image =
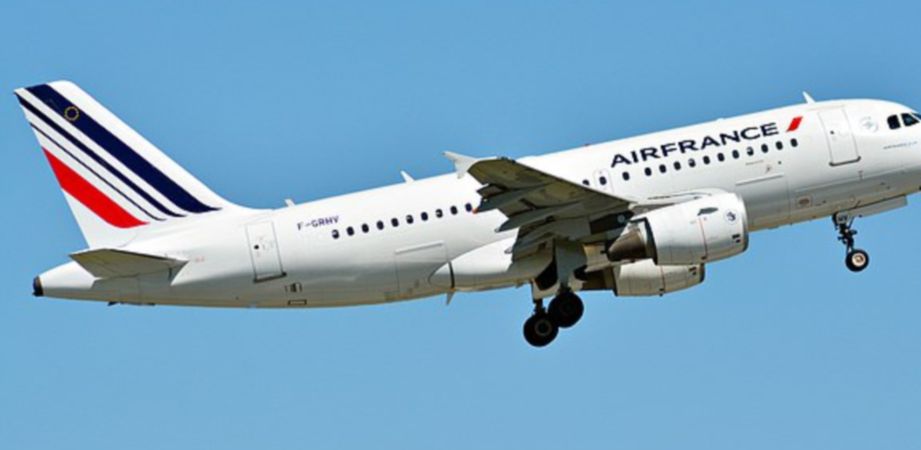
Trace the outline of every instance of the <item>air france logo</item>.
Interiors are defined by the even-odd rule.
[[[730,223],[735,223],[738,218],[737,214],[734,211],[730,210],[726,212],[725,216],[726,220]]]
[[[647,161],[651,159],[667,158],[676,153],[681,154],[706,150],[711,147],[721,147],[759,139],[780,134],[776,121],[760,125],[752,126],[715,135],[706,135],[699,139],[690,139],[671,142],[655,146],[646,147],[614,155],[611,167],[615,167],[619,164],[633,164]],[[795,131],[803,117],[796,117],[787,132]]]

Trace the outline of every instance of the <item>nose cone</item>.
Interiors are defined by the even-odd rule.
[[[44,295],[44,291],[42,285],[41,280],[39,276],[36,276],[33,280],[33,296],[37,297],[41,297]]]

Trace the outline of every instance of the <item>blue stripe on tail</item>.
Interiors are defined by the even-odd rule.
[[[56,147],[69,156],[97,178],[118,194],[124,199],[129,202],[153,220],[159,221],[163,221],[164,219],[155,216],[149,212],[132,199],[80,159],[78,158],[60,143],[36,125],[30,122],[30,126],[56,146]]]
[[[40,120],[41,124],[46,125],[50,127],[73,144],[94,161],[102,166],[108,171],[161,212],[172,217],[184,217],[184,215],[178,214],[170,210],[163,205],[135,183],[128,178],[109,163],[75,137],[58,125],[25,99],[17,95],[21,105],[35,115]]]
[[[176,205],[188,212],[200,213],[218,210],[219,208],[208,206],[197,199],[95,120],[86,111],[69,109],[75,105],[49,85],[45,84],[26,88],[34,95],[76,127],[87,136]]]

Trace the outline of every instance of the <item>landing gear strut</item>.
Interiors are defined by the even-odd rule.
[[[846,247],[847,251],[845,261],[847,268],[853,272],[859,272],[864,270],[869,264],[869,254],[865,251],[854,247],[857,231],[852,228],[854,218],[846,215],[834,214],[833,219],[839,234],[838,238]]]
[[[584,311],[584,304],[576,294],[567,289],[559,293],[550,303],[549,308],[544,308],[542,299],[535,300],[534,312],[524,325],[524,335],[527,342],[536,347],[543,347],[551,343],[557,336],[560,328],[568,328],[576,324],[582,316]]]

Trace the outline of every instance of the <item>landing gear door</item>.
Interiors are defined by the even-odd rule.
[[[273,223],[271,222],[262,222],[246,226],[246,230],[254,273],[254,282],[260,282],[285,276],[282,266]]]
[[[853,134],[846,114],[843,109],[831,109],[818,112],[823,126],[830,156],[830,165],[835,166],[856,162],[860,160],[855,139]]]

